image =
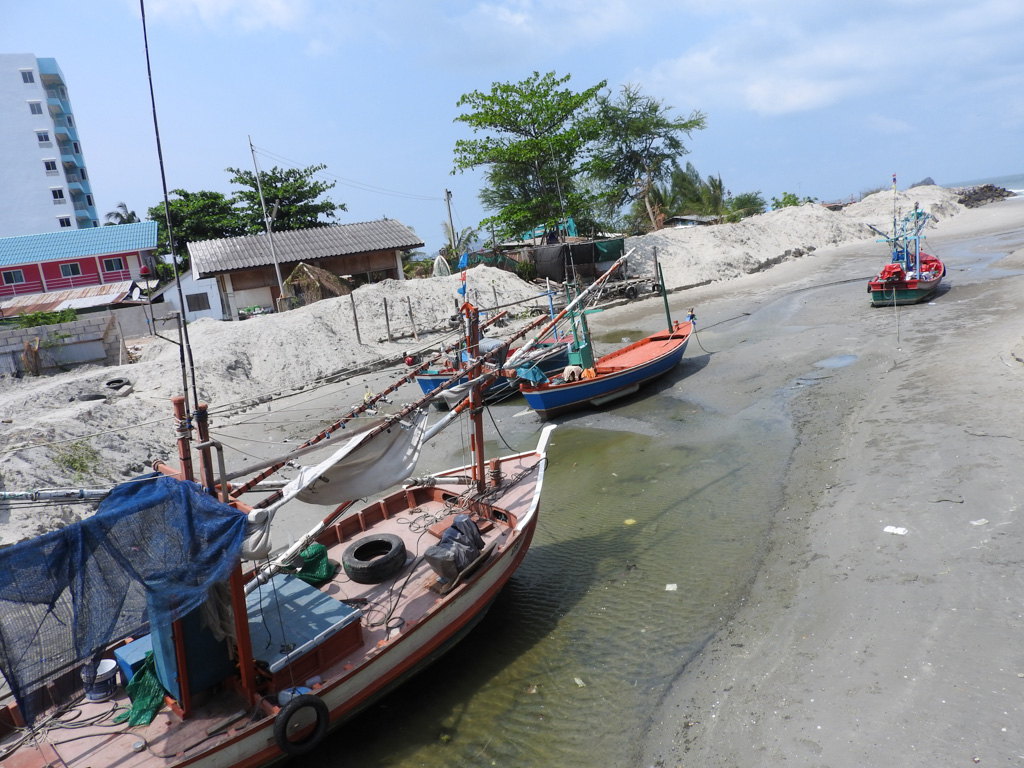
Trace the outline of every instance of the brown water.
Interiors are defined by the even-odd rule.
[[[669,684],[739,603],[755,573],[770,520],[779,503],[781,479],[793,438],[776,402],[736,414],[710,413],[688,396],[688,377],[708,363],[707,356],[690,354],[675,372],[617,405],[564,418],[553,436],[537,534],[525,562],[480,625],[445,658],[334,734],[308,760],[309,764],[336,766],[625,766],[638,762],[638,740]],[[518,399],[491,409],[504,439],[518,451],[534,445],[542,423]],[[461,462],[462,442],[457,433],[445,433],[450,456],[431,456],[439,467]],[[605,333],[610,340],[637,334],[627,329]],[[488,450],[508,452],[497,440]]]

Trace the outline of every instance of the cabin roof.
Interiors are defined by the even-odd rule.
[[[383,251],[401,251],[424,246],[424,242],[410,229],[395,219],[383,219],[374,221],[277,232],[272,232],[272,242],[277,261],[280,265],[323,258]],[[230,271],[272,265],[274,261],[266,233],[188,243],[188,250],[193,272],[203,277]]]

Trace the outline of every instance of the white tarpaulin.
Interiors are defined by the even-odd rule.
[[[286,485],[283,491],[285,498],[294,497],[306,503],[322,505],[335,505],[373,495],[393,486],[412,475],[418,459],[428,416],[420,412],[413,422],[397,422],[388,430],[367,440],[368,434],[358,435],[352,438],[325,460],[314,466],[303,466],[296,477]]]

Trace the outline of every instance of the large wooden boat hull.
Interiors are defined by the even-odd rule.
[[[648,337],[601,358],[595,364],[596,377],[569,382],[556,379],[547,383],[536,385],[522,384],[520,391],[530,407],[545,419],[588,405],[600,406],[615,399],[634,393],[645,383],[666,374],[680,363],[692,330],[692,324],[676,322],[672,333],[662,332]]]
[[[491,486],[486,498],[455,506],[468,495],[467,477],[474,467],[460,467],[434,476],[433,484],[404,488],[330,525],[315,538],[336,561],[364,536],[384,533],[401,536],[410,557],[395,578],[363,585],[348,580],[344,571],[320,588],[307,587],[318,599],[387,607],[389,618],[377,627],[365,611],[357,626],[359,643],[323,663],[320,648],[312,652],[318,659],[312,693],[326,708],[327,729],[331,731],[443,655],[476,626],[526,556],[536,528],[546,463],[545,452],[551,428],[545,429],[536,450],[501,458],[489,471]],[[196,707],[192,716],[184,720],[165,706],[148,727],[114,729],[102,723],[77,729],[71,740],[58,728],[46,729],[5,758],[5,766],[40,768],[50,765],[116,765],[126,768],[191,766],[197,768],[262,768],[303,753],[283,751],[274,729],[286,708],[273,700],[283,685],[305,685],[310,674],[297,665],[289,675],[287,666],[277,672],[264,698],[247,704],[228,684]],[[425,549],[437,541],[456,513],[468,513],[483,523],[485,547],[477,563],[443,586],[422,556]],[[112,703],[83,701],[79,706],[82,721],[101,720]],[[277,647],[256,632],[253,643],[254,658]],[[425,513],[437,521],[430,526],[409,525],[410,516],[419,520]],[[115,700],[127,705],[125,693],[119,690]]]

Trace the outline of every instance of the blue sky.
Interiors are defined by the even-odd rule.
[[[1024,4],[1018,0],[813,0],[733,0],[729,3],[609,0],[493,0],[489,2],[405,0],[148,0],[145,10],[168,188],[230,192],[228,165],[252,170],[250,135],[261,167],[324,163],[335,186],[330,198],[347,205],[341,223],[394,217],[416,230],[432,253],[443,243],[444,193],[450,189],[456,229],[474,225],[487,214],[478,202],[479,174],[451,175],[454,141],[472,136],[455,118],[460,95],[550,71],[572,76],[569,86],[580,91],[605,79],[612,89],[631,82],[685,116],[695,109],[707,114],[707,127],[688,140],[689,159],[703,175],[719,174],[731,192],[759,191],[768,199],[787,191],[824,200],[838,200],[889,184],[895,172],[900,189],[929,175],[940,185],[1024,172]],[[56,58],[65,76],[99,211],[106,213],[122,201],[139,213],[162,201],[138,0],[26,3],[3,0],[0,51]]]

